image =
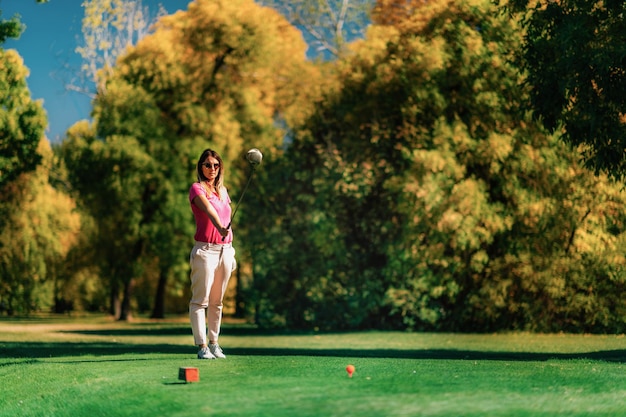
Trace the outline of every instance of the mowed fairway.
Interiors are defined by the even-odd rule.
[[[227,356],[227,360],[197,361],[189,327],[185,318],[156,322],[145,320],[123,323],[97,318],[0,319],[0,416],[312,416],[626,416],[626,338],[622,335],[539,335],[524,333],[493,334],[489,335],[379,332],[287,334],[262,332],[245,325],[225,324],[220,341]],[[199,367],[200,382],[186,383],[178,379],[179,367]],[[344,368],[351,363],[357,369],[351,379]]]

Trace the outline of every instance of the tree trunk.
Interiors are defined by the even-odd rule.
[[[110,299],[109,312],[113,317],[118,318],[120,317],[121,309],[121,305],[118,292],[118,288],[117,284],[114,284],[111,289],[110,294]]]
[[[245,301],[243,298],[243,290],[242,279],[241,268],[237,268],[236,273],[237,281],[236,279],[235,298],[235,311],[234,316],[240,318],[245,317]]]
[[[160,319],[165,318],[165,296],[167,284],[167,278],[168,272],[166,268],[161,268],[161,270],[157,287],[154,303],[153,310],[151,318],[156,319]]]
[[[124,287],[124,296],[122,301],[120,315],[118,319],[120,321],[129,321],[132,317],[131,306],[131,302],[135,281],[134,277],[126,283]]]

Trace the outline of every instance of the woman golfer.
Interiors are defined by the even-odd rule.
[[[232,245],[232,233],[228,227],[231,215],[230,198],[223,184],[224,174],[223,162],[218,153],[210,149],[206,149],[199,158],[196,169],[198,181],[192,184],[189,193],[189,198],[196,225],[195,244],[190,255],[191,300],[189,306],[190,320],[195,343],[199,348],[197,358],[204,359],[226,358],[218,343],[222,316],[223,300],[231,274],[236,269],[235,251]],[[208,344],[207,341],[207,326],[208,328]]]

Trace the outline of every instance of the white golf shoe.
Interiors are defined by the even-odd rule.
[[[198,354],[197,355],[198,359],[215,359],[216,357],[214,356],[209,348],[210,347],[203,347],[198,350]]]
[[[226,357],[219,345],[216,343],[214,344],[209,344],[209,349],[211,354],[216,358],[221,359],[225,359]]]

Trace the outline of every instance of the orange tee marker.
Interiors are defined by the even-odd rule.
[[[194,367],[183,367],[179,368],[179,380],[183,380],[186,382],[198,382],[199,380],[199,372],[198,368]]]

